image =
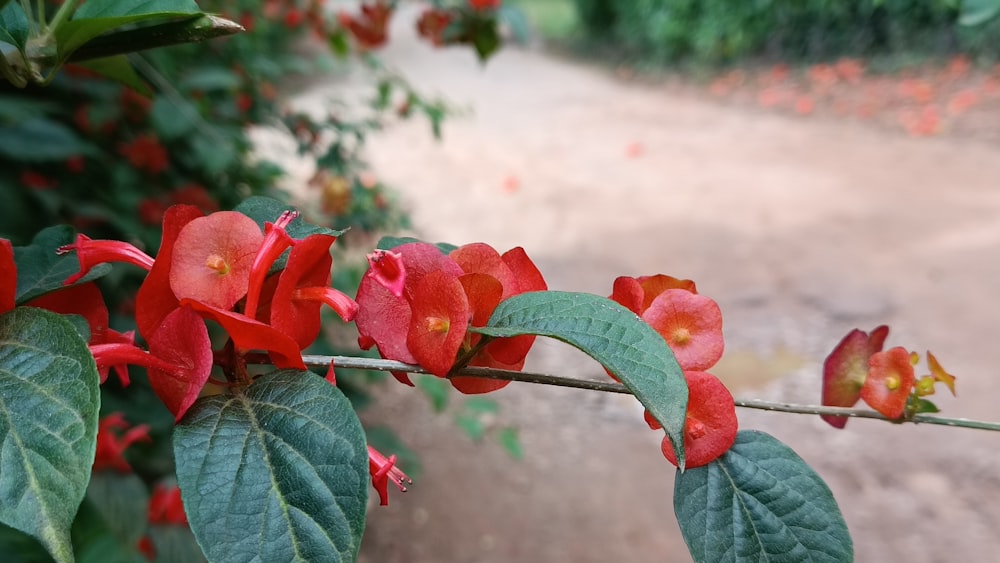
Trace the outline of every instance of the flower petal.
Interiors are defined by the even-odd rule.
[[[178,299],[192,299],[222,309],[230,309],[246,295],[249,285],[251,269],[258,250],[264,242],[264,235],[254,220],[242,213],[231,211],[222,211],[190,221],[180,232],[176,240],[169,277],[171,288]]]
[[[201,316],[212,320],[219,324],[229,335],[236,347],[242,350],[265,350],[269,352],[272,362],[280,369],[294,369],[305,370],[306,366],[303,362],[298,344],[290,337],[272,327],[241,314],[215,307],[189,299],[182,299],[179,305],[190,307]]]
[[[426,275],[417,283],[412,292],[411,310],[412,314],[406,341],[408,348],[418,363],[432,373],[440,377],[445,377],[453,366],[458,352],[465,337],[471,314],[468,301],[461,283],[458,278],[439,270]]]
[[[4,313],[14,308],[16,295],[17,281],[17,272],[12,243],[6,239],[0,239],[0,314]]]
[[[314,234],[297,243],[290,251],[286,267],[281,273],[270,305],[270,324],[276,329],[292,337],[302,349],[311,344],[316,338],[321,328],[320,317],[321,301],[293,299],[293,294],[298,288],[309,287],[325,288],[330,285],[332,261],[330,248],[336,238],[328,235]]]
[[[931,352],[927,351],[927,359],[931,373],[935,381],[943,382],[949,389],[953,396],[956,394],[955,387],[955,383],[956,377],[945,370]]]
[[[724,384],[711,374],[698,371],[684,371],[689,391],[688,408],[684,432],[685,437],[684,442],[686,465],[688,469],[706,465],[722,455],[734,444],[738,430],[738,420],[736,415],[734,399]],[[670,440],[665,436],[661,444],[662,453],[672,464],[676,465],[676,458]]]
[[[168,371],[153,369],[149,369],[149,381],[153,390],[175,417],[175,421],[179,421],[198,397],[209,378],[213,363],[213,355],[206,325],[199,315],[190,308],[182,306],[167,315],[163,320],[159,329],[148,340],[150,352],[155,356],[172,364],[176,369]]]

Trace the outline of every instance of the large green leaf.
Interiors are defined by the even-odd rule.
[[[84,140],[70,128],[55,121],[42,117],[36,117],[18,121],[6,126],[0,126],[0,156],[16,161],[35,162],[61,161],[73,156],[84,154],[92,154],[96,152],[94,146]]]
[[[975,26],[985,23],[997,16],[1000,11],[1000,0],[962,0],[961,5],[959,19],[959,24],[967,26]]]
[[[23,51],[29,34],[29,21],[19,2],[10,2],[0,10],[0,41],[8,43],[17,47]]]
[[[600,362],[624,384],[662,425],[674,447],[680,467],[684,468],[683,435],[688,395],[683,373],[672,352],[660,335],[633,313],[610,299],[584,293],[546,291],[520,294],[500,303],[485,328],[472,329],[477,332],[496,337],[505,337],[529,334],[548,336],[571,344]]]
[[[149,21],[197,17],[201,12],[194,0],[142,0],[127,2],[116,0],[88,0],[76,10],[71,21],[63,23],[56,30],[56,35],[60,60],[66,60],[69,55],[91,40],[110,31],[130,24]]]
[[[133,0],[129,1],[115,0],[88,0],[76,10],[73,16],[73,21],[86,19],[137,16],[155,14],[193,14],[200,13],[200,9],[194,0]]]
[[[363,429],[348,400],[338,389],[313,373],[287,370],[261,377],[241,393],[201,398],[175,428],[174,443],[178,481],[192,531],[210,561],[355,561],[364,527],[367,496],[368,457]]]
[[[59,315],[36,308],[17,308],[0,317],[0,470],[0,522],[38,538],[57,562],[73,561],[70,531],[74,516],[85,494],[95,454],[99,404],[99,376],[93,359],[85,343],[71,324]]]
[[[692,556],[697,563],[720,562],[764,561],[774,563],[811,562],[843,563],[853,561],[853,543],[839,509],[829,489],[819,476],[792,450],[766,433],[741,430],[733,447],[718,460],[676,476],[674,496],[675,513]]]
[[[126,54],[138,51],[180,44],[204,41],[245,31],[243,27],[236,23],[221,17],[205,14],[149,14],[138,16],[127,16],[123,18],[108,18],[112,20],[129,20],[133,23],[140,22],[144,25],[137,27],[128,25],[121,29],[115,28],[106,33],[90,39],[71,50],[60,48],[61,61],[80,61]],[[91,30],[90,23],[104,21],[104,25],[112,25],[116,21],[106,21],[102,18],[97,20],[80,20],[87,25],[84,30]],[[86,37],[74,36],[74,41]]]
[[[78,63],[81,66],[108,78],[112,79],[132,88],[138,92],[148,96],[152,93],[147,85],[138,75],[130,64],[126,55],[118,55],[90,60]]]
[[[79,271],[79,261],[75,253],[57,254],[55,249],[73,242],[75,238],[74,230],[67,225],[48,227],[36,235],[29,246],[14,248],[17,268],[17,280],[16,303],[23,304],[46,293],[64,288],[63,281]],[[93,269],[77,283],[85,283],[102,276],[111,269],[111,264],[101,264]]]

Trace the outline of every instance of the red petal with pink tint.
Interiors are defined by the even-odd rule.
[[[721,358],[724,348],[721,311],[718,306],[712,299],[680,289],[668,289],[655,298],[648,309],[643,313],[642,318],[658,332],[666,340],[682,369],[699,371],[710,368]]]
[[[270,326],[238,313],[221,309],[189,299],[182,299],[180,304],[191,308],[201,316],[216,321],[229,335],[239,350],[265,350],[269,352],[272,362],[280,369],[291,369],[306,370],[298,344],[290,337]]]
[[[242,213],[231,211],[223,211],[192,220],[180,231],[175,244],[169,278],[171,288],[178,299],[192,299],[222,309],[230,309],[246,295],[249,284],[251,269],[258,250],[264,241],[264,235],[254,220]]]
[[[412,315],[406,342],[409,350],[420,365],[432,373],[440,377],[445,377],[453,366],[458,351],[466,335],[471,314],[468,301],[461,283],[458,278],[439,270],[424,276],[412,290]]]
[[[329,249],[336,239],[330,235],[314,234],[300,241],[290,251],[286,267],[280,275],[271,303],[270,325],[293,338],[302,350],[316,339],[321,327],[320,312],[322,302],[293,299],[292,295],[295,290],[304,287],[329,287],[331,277],[332,257]]]
[[[136,298],[136,321],[140,334],[147,339],[155,332],[164,317],[178,307],[178,301],[170,287],[169,279],[174,245],[178,235],[183,227],[196,218],[203,217],[203,212],[196,207],[187,205],[174,205],[167,209],[163,219],[161,244],[152,268],[140,288]]]
[[[868,374],[861,391],[861,398],[871,407],[888,418],[893,419],[899,418],[903,414],[907,399],[911,393],[915,380],[914,370],[910,358],[910,353],[902,347],[896,347],[889,350],[873,354],[868,361]]]
[[[406,282],[402,297],[396,296],[376,279],[376,275],[370,269],[362,279],[356,298],[359,308],[355,321],[360,337],[372,342],[378,347],[380,355],[384,358],[412,364],[418,363],[407,347],[406,343],[410,325],[411,313],[409,298],[415,285],[428,273],[439,270],[457,278],[463,273],[460,267],[440,251],[436,246],[426,243],[407,243],[392,250],[400,255],[406,272]]]
[[[62,314],[76,314],[81,316],[87,321],[91,334],[89,344],[99,344],[107,341],[109,314],[101,292],[93,282],[77,285],[46,294],[30,301],[26,305],[43,309]]]
[[[644,292],[640,283],[633,277],[622,276],[615,279],[612,292],[611,299],[639,316],[649,305],[644,306],[643,300]]]
[[[17,281],[17,272],[12,243],[6,239],[0,239],[0,314],[4,313],[14,308],[15,304]]]
[[[871,356],[882,349],[889,330],[887,326],[883,325],[873,330],[870,335],[858,329],[853,330],[845,336],[825,360],[823,373],[822,406],[853,407],[861,397],[861,391],[869,372],[868,363]],[[821,415],[822,419],[832,426],[842,428],[846,425],[848,417],[839,416]]]
[[[179,421],[198,397],[209,377],[213,363],[213,355],[207,329],[204,322],[196,312],[183,306],[166,315],[160,327],[148,341],[151,354],[174,365],[176,369],[168,372],[155,369],[149,369],[149,379],[152,389],[175,417],[175,421]]]
[[[697,371],[684,371],[689,391],[688,408],[684,432],[685,437],[684,442],[686,465],[689,469],[706,465],[728,451],[735,441],[738,430],[738,421],[735,410],[734,400],[728,389],[714,376],[708,373]],[[677,465],[673,448],[668,438],[664,437],[661,446],[662,453],[672,464]]]
[[[370,271],[377,282],[387,289],[396,297],[402,296],[406,280],[406,270],[400,253],[378,249],[367,256]]]

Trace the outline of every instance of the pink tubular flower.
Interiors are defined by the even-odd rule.
[[[99,423],[95,458],[93,466],[94,471],[114,470],[120,473],[131,473],[132,469],[124,457],[125,450],[134,443],[145,441],[150,441],[148,426],[144,424],[130,428],[122,412],[116,412],[102,418]]]
[[[76,251],[80,266],[80,272],[69,277],[63,284],[70,285],[76,282],[88,274],[92,268],[103,263],[123,262],[138,266],[148,271],[153,267],[154,259],[134,246],[125,242],[108,240],[93,240],[82,234],[78,234],[74,243],[60,247],[57,251],[58,254],[65,254],[71,251]]]
[[[395,466],[396,456],[392,455],[388,458],[372,447],[368,445],[369,467],[373,486],[380,497],[380,505],[384,506],[388,505],[388,483],[390,479],[401,492],[407,492],[406,484],[412,484],[412,480],[403,472]]]
[[[387,289],[396,297],[402,296],[406,278],[406,270],[400,253],[378,249],[371,253],[367,257],[371,273],[375,281]]]

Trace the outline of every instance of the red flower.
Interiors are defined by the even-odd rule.
[[[360,307],[356,321],[359,333],[359,343],[364,349],[376,344],[382,357],[408,363],[418,363],[432,373],[444,377],[451,371],[459,354],[472,351],[480,341],[480,335],[468,333],[469,324],[483,327],[501,300],[528,291],[544,290],[546,286],[540,273],[521,248],[515,248],[502,256],[489,246],[481,243],[466,245],[445,256],[435,246],[424,243],[411,243],[397,247],[390,266],[383,266],[387,255],[373,261],[373,267],[366,273],[358,292],[357,301]],[[469,361],[470,365],[520,369],[535,338],[529,336],[493,340]],[[509,382],[464,376],[450,378],[454,387],[463,393],[483,393],[498,389]],[[404,280],[400,295],[394,294],[399,279]],[[406,374],[394,374],[402,382],[410,384]]]
[[[902,347],[896,347],[887,351],[874,353],[868,360],[868,374],[860,393],[862,398],[867,404],[886,417],[892,419],[896,419],[902,416],[908,398],[915,382],[914,368],[911,362],[911,354]]]
[[[54,188],[58,186],[58,182],[55,180],[33,171],[28,170],[21,173],[20,177],[20,181],[23,186],[36,190],[46,190]]]
[[[130,164],[138,170],[153,174],[159,174],[168,168],[168,156],[165,149],[153,134],[145,134],[137,137],[131,143],[119,145],[119,153],[128,159]]]
[[[720,359],[724,350],[721,312],[717,304],[709,298],[679,289],[670,289],[660,294],[643,314],[642,319],[652,326],[668,343],[682,369],[689,370],[707,370]]]
[[[157,483],[150,498],[148,513],[148,523],[153,524],[188,526],[188,524],[179,487],[175,486],[168,487]]]
[[[131,473],[132,469],[123,456],[125,451],[132,444],[142,441],[150,441],[148,426],[144,424],[130,428],[122,412],[116,412],[102,418],[99,423],[93,471],[113,470],[122,473]]]
[[[182,186],[170,194],[169,199],[172,204],[181,204],[192,205],[199,208],[205,213],[213,213],[219,210],[219,205],[205,187],[197,183],[193,183]]]
[[[441,46],[445,44],[444,33],[453,20],[453,15],[449,12],[431,8],[424,11],[420,16],[416,24],[418,35],[428,40],[435,46]]]
[[[615,280],[613,286],[613,292],[610,298],[641,316],[649,307],[655,298],[668,289],[682,289],[697,294],[695,283],[690,280],[684,280],[661,274],[649,276],[642,276],[635,278],[622,276]]]
[[[826,406],[853,407],[861,397],[861,391],[869,372],[868,363],[873,354],[881,351],[889,331],[887,326],[883,325],[876,328],[869,334],[855,328],[845,336],[825,360],[823,374],[822,404]],[[836,428],[843,428],[849,418],[840,416],[821,415],[822,419]]]
[[[150,111],[152,104],[152,100],[148,97],[143,95],[131,88],[123,88],[120,100],[123,115],[132,123],[139,123],[145,121]]]
[[[499,8],[502,3],[502,0],[468,0],[468,4],[475,10],[491,10]]]
[[[303,21],[304,17],[302,12],[296,8],[291,8],[286,12],[284,20],[285,26],[289,28],[294,28],[300,25]]]
[[[83,172],[85,168],[85,162],[84,157],[79,155],[75,155],[68,158],[66,162],[67,170],[75,174],[79,174]]]
[[[125,262],[138,266],[148,271],[153,267],[154,259],[131,244],[119,241],[107,240],[93,240],[82,234],[77,234],[75,242],[57,249],[57,254],[64,254],[75,250],[80,266],[80,271],[67,279],[63,284],[70,285],[87,275],[93,267],[103,263]]]
[[[738,426],[734,400],[728,389],[714,376],[708,373],[697,371],[684,371],[689,391],[688,407],[684,430],[685,467],[692,468],[703,466],[723,455],[735,442]],[[661,451],[668,461],[677,466],[676,457],[669,438],[665,436],[661,443]]]
[[[396,456],[392,455],[388,458],[370,446],[368,446],[369,462],[369,467],[373,486],[380,497],[380,505],[388,505],[388,483],[390,479],[401,492],[407,492],[406,484],[412,484],[412,480],[403,472],[395,466]]]
[[[161,223],[166,209],[163,203],[156,200],[147,198],[140,201],[138,208],[138,215],[141,222],[146,225],[157,225]]]
[[[237,95],[235,103],[239,113],[244,114],[248,112],[252,108],[253,104],[253,99],[249,94],[241,92]]]
[[[362,3],[360,16],[353,16],[344,12],[338,13],[338,22],[353,35],[360,46],[365,49],[371,49],[384,45],[388,38],[388,21],[392,14],[393,10],[392,6],[382,0],[377,0],[374,4]]]

